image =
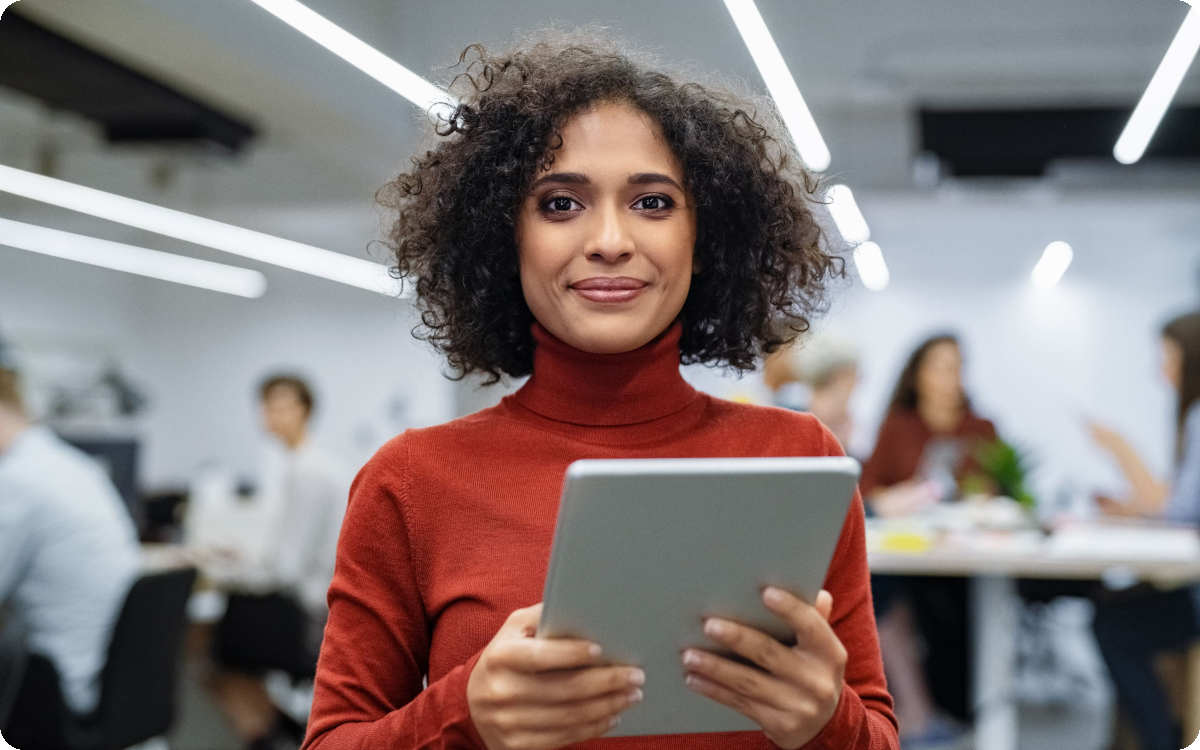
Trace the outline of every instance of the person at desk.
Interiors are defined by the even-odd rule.
[[[214,681],[218,700],[238,733],[253,748],[271,747],[286,739],[291,729],[287,720],[272,704],[260,677],[264,670],[279,669],[298,679],[312,677],[326,614],[325,595],[332,577],[337,535],[342,518],[349,479],[335,461],[315,447],[309,437],[309,424],[315,404],[312,390],[305,380],[292,374],[278,374],[265,378],[259,388],[263,425],[283,448],[266,469],[256,501],[263,503],[262,520],[266,535],[256,555],[242,561],[237,575],[222,584],[232,589],[225,614],[214,632],[214,655],[223,669]]]
[[[973,468],[972,447],[996,437],[995,425],[973,412],[962,382],[962,352],[954,334],[940,333],[921,342],[904,364],[873,451],[862,472],[859,486],[869,510],[881,517],[903,516],[957,496],[957,482]],[[907,746],[916,747],[944,742],[961,731],[956,721],[969,718],[967,671],[967,591],[964,579],[880,576],[871,578],[884,660]],[[918,643],[923,638],[927,657],[920,659]]]
[[[646,677],[635,665],[604,665],[596,643],[536,637],[541,597],[565,468],[580,458],[840,455],[835,437],[811,415],[720,400],[693,389],[680,373],[681,361],[752,369],[758,358],[804,328],[839,261],[823,249],[809,181],[774,110],[643,65],[602,36],[550,34],[541,41],[498,56],[472,44],[459,59],[479,55],[462,76],[463,102],[438,131],[444,138],[380,191],[381,203],[398,211],[387,235],[400,277],[414,277],[424,336],[440,348],[457,372],[531,378],[495,406],[445,424],[407,431],[384,444],[353,482],[329,599],[330,613],[318,669],[306,750],[399,746],[410,748],[553,748],[590,740],[588,747],[709,750],[788,748],[895,749],[899,746],[878,650],[871,606],[861,500],[854,496],[821,594],[812,604],[775,588],[762,592],[764,606],[804,636],[791,649],[758,630],[709,617],[705,631],[758,666],[748,666],[699,648],[680,654],[679,672],[654,678],[682,680],[699,695],[743,713],[760,728],[756,731],[600,739],[641,696]]]
[[[59,675],[63,701],[74,713],[85,714],[93,710],[99,701],[99,683],[113,627],[140,566],[138,537],[130,514],[105,472],[91,458],[62,441],[48,428],[30,421],[20,391],[18,370],[15,360],[0,340],[0,611],[24,621],[27,651],[48,657]],[[23,718],[15,712],[10,718],[10,726]]]
[[[1146,586],[1098,597],[1093,628],[1102,654],[1114,682],[1119,703],[1126,710],[1145,750],[1185,747],[1190,741],[1170,715],[1165,690],[1153,668],[1153,657],[1157,652],[1183,649],[1200,637],[1200,587],[1161,590]],[[1174,522],[1200,526],[1200,310],[1171,319],[1161,330],[1162,373],[1177,395],[1174,474],[1170,481],[1158,480],[1125,438],[1115,431],[1095,422],[1088,426],[1097,445],[1113,457],[1129,484],[1131,495],[1123,500],[1100,498],[1101,509],[1112,515],[1162,518]]]

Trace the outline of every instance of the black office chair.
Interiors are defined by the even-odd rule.
[[[119,750],[165,734],[174,719],[176,678],[186,623],[186,607],[196,576],[196,569],[184,568],[145,574],[131,586],[115,626],[101,677],[100,701],[96,709],[86,716],[75,715],[63,701],[58,673],[50,659],[36,653],[30,656],[23,685],[3,734],[10,745],[25,750]]]
[[[28,655],[26,647],[26,628],[22,620],[14,616],[3,617],[3,624],[0,628],[0,727],[4,726],[11,712],[24,676]]]

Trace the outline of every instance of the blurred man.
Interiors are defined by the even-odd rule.
[[[315,404],[311,389],[301,377],[283,374],[266,378],[259,387],[263,425],[284,449],[266,468],[256,502],[261,503],[266,535],[260,547],[244,562],[242,575],[233,584],[228,610],[217,630],[216,659],[227,669],[216,684],[219,698],[236,730],[251,748],[283,747],[288,723],[269,701],[261,677],[265,671],[278,670],[300,680],[312,677],[327,611],[325,598],[333,573],[337,538],[348,492],[349,478],[339,465],[314,446],[309,435],[309,423]]]
[[[48,428],[30,422],[20,395],[16,363],[0,340],[0,607],[7,617],[21,618],[27,630],[27,650],[47,657],[56,666],[65,703],[78,714],[93,710],[99,699],[99,677],[104,665],[112,628],[139,567],[139,551],[136,530],[122,500],[102,469],[84,454],[60,440]],[[21,719],[13,715],[10,724]]]

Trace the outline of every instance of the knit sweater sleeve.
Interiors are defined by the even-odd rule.
[[[335,571],[328,594],[329,614],[317,668],[307,737],[301,750],[342,750],[393,747],[435,750],[485,747],[470,718],[466,695],[467,681],[479,652],[422,690],[430,649],[430,626],[412,557],[405,511],[408,488],[406,443],[403,435],[388,443],[362,468],[351,485],[349,502],[338,543]]]
[[[866,553],[864,515],[861,497],[856,489],[824,586],[834,598],[830,622],[848,654],[842,694],[835,714],[819,734],[804,746],[805,750],[841,750],[845,748],[860,750],[899,750],[898,725],[893,712],[893,701],[886,687],[871,596],[870,579]],[[823,454],[842,455],[843,451],[832,433],[823,427]]]

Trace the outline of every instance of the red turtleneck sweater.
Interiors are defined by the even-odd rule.
[[[787,410],[731,403],[695,391],[679,374],[679,321],[637,351],[612,355],[591,354],[569,347],[535,323],[534,373],[526,384],[496,406],[433,428],[409,429],[383,446],[355,477],[341,534],[305,749],[484,748],[470,717],[466,695],[467,679],[480,653],[512,611],[541,601],[564,472],[571,461],[587,458],[841,455],[837,439],[813,417]],[[830,621],[849,654],[843,693],[833,719],[806,748],[897,750],[897,728],[883,674],[871,604],[861,499],[855,494],[825,584],[835,600]],[[595,750],[756,750],[776,747],[761,731],[596,739],[578,746]]]

